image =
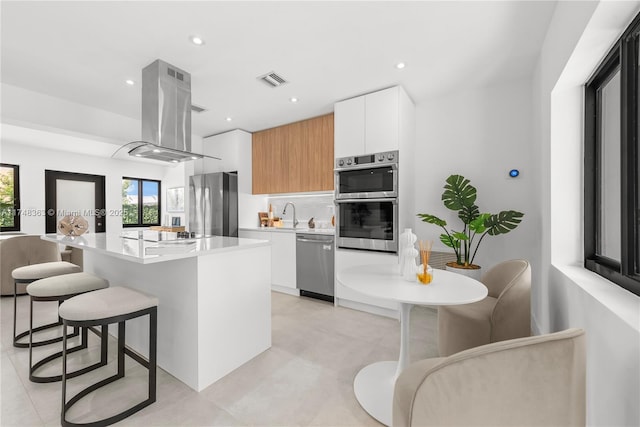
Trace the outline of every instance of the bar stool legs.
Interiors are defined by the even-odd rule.
[[[101,338],[101,350],[100,361],[88,366],[67,374],[67,378],[72,378],[91,371],[107,364],[108,340],[108,325],[103,325],[100,333],[92,328],[82,328],[74,327],[74,334],[67,335],[67,339],[78,335],[78,330],[81,329],[81,343],[78,345],[67,350],[67,354],[86,349],[88,345],[88,331],[90,330]],[[33,364],[33,348],[36,347],[33,343],[33,334],[29,334],[29,380],[36,383],[45,383],[61,381],[63,375],[43,376],[36,375],[35,372],[43,366],[52,361],[63,356],[63,351],[52,354]],[[57,297],[40,297],[30,296],[30,330],[33,330],[33,301],[54,301],[63,302]],[[66,334],[66,326],[64,326],[63,336],[49,341],[54,342],[63,341]],[[51,342],[42,341],[38,344],[43,345]]]
[[[27,331],[17,334],[17,288],[18,284],[30,284],[41,279],[81,272],[81,268],[74,264],[62,261],[55,261],[37,264],[33,264],[15,268],[11,273],[14,281],[13,294],[14,301],[13,326],[13,346],[19,348],[29,348],[28,342],[19,342],[19,340],[27,336],[32,331]],[[63,323],[58,316],[58,321],[37,328],[32,332],[38,332],[43,330],[59,326]],[[32,343],[33,346],[39,346],[62,341],[62,336],[58,338],[41,342]],[[76,337],[78,332],[76,329],[74,333]]]
[[[67,401],[67,380],[71,377],[67,370],[67,356],[73,349],[67,349],[67,328],[63,328],[62,402],[61,425],[65,427],[80,426],[104,427],[122,420],[148,406],[156,401],[157,349],[157,307],[153,306],[136,312],[97,320],[76,321],[64,319],[62,323],[66,326],[75,326],[86,328],[99,325],[105,328],[109,324],[118,323],[117,368],[116,374],[87,387]],[[75,423],[67,420],[66,415],[70,408],[85,396],[125,376],[125,358],[126,354],[148,370],[148,398],[124,411],[104,419],[87,423]],[[149,359],[145,359],[125,346],[126,320],[137,318],[149,314]]]
[[[41,383],[61,381],[63,374],[45,376],[36,375],[36,371],[48,363],[62,356],[62,351],[47,356],[34,364],[33,349],[34,347],[62,341],[65,335],[69,338],[66,330],[68,327],[63,323],[59,311],[63,302],[81,294],[109,287],[108,281],[89,273],[79,272],[48,277],[33,281],[28,285],[26,289],[30,299],[29,316],[29,340],[28,344],[29,350],[29,379],[33,382]],[[33,331],[38,329],[33,327],[34,309],[34,302],[58,302],[58,318],[63,330],[63,336],[48,340],[42,340],[35,344]],[[69,379],[107,364],[107,344],[108,332],[105,325],[100,333],[92,328],[92,331],[101,337],[101,354],[100,361],[91,365],[68,374]],[[81,343],[67,351],[70,353],[88,348],[88,329],[77,326],[73,326],[75,337],[82,329]]]
[[[13,299],[14,299],[13,322],[13,346],[17,348],[29,348],[29,346],[36,347],[47,345],[62,341],[62,336],[57,337],[32,343],[28,342],[18,342],[22,339],[31,334],[31,332],[38,332],[57,327],[62,325],[62,319],[58,316],[58,321],[54,322],[21,332],[22,333],[17,334],[17,284],[30,284],[36,280],[14,280],[14,294]],[[75,327],[73,334],[69,335],[69,338],[79,336],[79,330]]]

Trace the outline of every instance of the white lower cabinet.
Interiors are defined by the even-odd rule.
[[[371,297],[348,288],[341,284],[337,278],[341,270],[351,267],[363,265],[368,265],[391,264],[398,265],[398,258],[397,254],[390,254],[368,251],[364,251],[344,249],[337,249],[335,255],[336,289],[336,305],[386,316],[397,318],[398,312],[398,304],[393,301]]]
[[[271,232],[272,252],[272,285],[286,288],[294,290],[296,294],[299,294],[296,285],[296,234],[284,232]]]
[[[239,230],[239,237],[256,239],[269,240],[271,243],[271,277],[272,289],[278,291],[296,295],[299,295],[299,291],[296,287],[296,236],[295,232],[291,232],[247,230]]]

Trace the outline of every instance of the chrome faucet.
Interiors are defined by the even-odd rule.
[[[286,213],[287,206],[290,205],[293,207],[293,225],[294,229],[298,224],[298,220],[296,218],[296,214],[295,205],[291,202],[287,202],[284,207],[282,215],[285,215]]]

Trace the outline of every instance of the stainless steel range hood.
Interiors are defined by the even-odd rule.
[[[128,149],[128,154],[132,156],[174,163],[205,158],[218,158],[191,152],[191,78],[190,74],[176,67],[158,59],[142,70],[142,112],[141,117],[142,129],[141,136],[142,140],[129,143],[122,147]]]

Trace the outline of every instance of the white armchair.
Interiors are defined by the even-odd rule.
[[[395,385],[393,408],[393,427],[418,426],[584,426],[586,421],[585,362],[585,342],[584,331],[580,329],[569,329],[558,333],[502,341],[470,349],[448,357],[421,360],[407,367],[398,378]]]

